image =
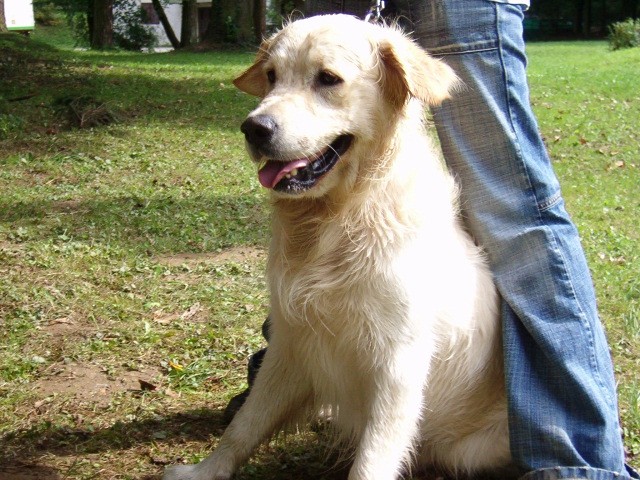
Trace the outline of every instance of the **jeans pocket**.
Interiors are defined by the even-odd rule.
[[[499,45],[496,4],[487,0],[440,1],[401,0],[403,7],[400,12],[410,19],[414,37],[418,40],[420,44],[432,54],[436,56],[497,49]]]

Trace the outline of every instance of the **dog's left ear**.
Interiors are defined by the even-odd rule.
[[[379,54],[384,69],[382,81],[384,93],[393,105],[400,107],[404,104],[409,96],[414,96],[430,106],[436,106],[449,97],[450,92],[458,82],[457,77],[451,68],[441,61],[432,57],[416,44],[407,38],[403,38],[401,42],[392,42],[382,41],[379,46]]]
[[[262,97],[266,96],[267,86],[267,79],[264,71],[263,70],[263,65],[267,58],[267,52],[271,42],[268,40],[264,40],[261,45],[253,65],[235,79],[233,80],[233,84],[240,90],[251,95]]]

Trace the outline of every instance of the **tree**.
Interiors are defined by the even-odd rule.
[[[93,7],[91,13],[91,21],[89,21],[90,35],[90,45],[92,49],[105,49],[113,47],[113,6],[114,0],[93,0]]]
[[[180,48],[180,42],[177,38],[169,21],[159,0],[152,0],[153,6],[164,28],[168,38],[173,48],[176,49]]]
[[[212,0],[210,11],[209,23],[203,37],[201,44],[205,46],[214,46],[223,43],[225,39],[225,26],[222,5],[222,0]]]
[[[266,31],[266,14],[267,4],[266,0],[253,0],[254,4],[253,19],[253,25],[256,43],[260,44],[265,35]]]
[[[640,14],[638,11],[638,6],[640,2],[637,0],[622,0],[622,15],[623,19],[630,18],[637,18]]]
[[[5,15],[4,4],[4,0],[0,0],[0,33],[4,33],[8,32],[8,28],[7,28]]]
[[[198,29],[198,9],[197,0],[182,0],[182,14],[181,33],[180,46],[184,48],[196,44],[198,41],[199,34]]]

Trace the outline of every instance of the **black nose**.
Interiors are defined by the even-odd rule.
[[[256,115],[246,119],[241,126],[241,130],[244,134],[247,141],[251,144],[257,147],[262,147],[269,143],[272,139],[277,129],[277,125],[273,117],[268,115]]]

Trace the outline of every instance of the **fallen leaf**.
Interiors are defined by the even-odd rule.
[[[74,324],[74,322],[68,317],[61,317],[51,321],[50,324]]]
[[[181,365],[172,361],[169,361],[169,366],[173,369],[179,371],[183,371],[184,369],[185,368]]]
[[[161,311],[156,311],[158,312],[154,312],[154,316],[153,320],[157,323],[166,325],[171,323],[181,318],[180,314],[172,313],[165,314]]]
[[[152,464],[157,465],[161,465],[161,466],[170,464],[172,462],[167,456],[154,455],[150,457]]]
[[[172,398],[178,398],[180,395],[169,388],[166,388],[164,391],[165,395]]]
[[[188,320],[195,316],[202,308],[200,304],[201,303],[196,303],[193,305],[186,311],[181,314],[180,317],[183,320]]]
[[[151,383],[141,379],[137,379],[140,385],[140,389],[143,391],[153,391],[157,389],[157,386]]]

